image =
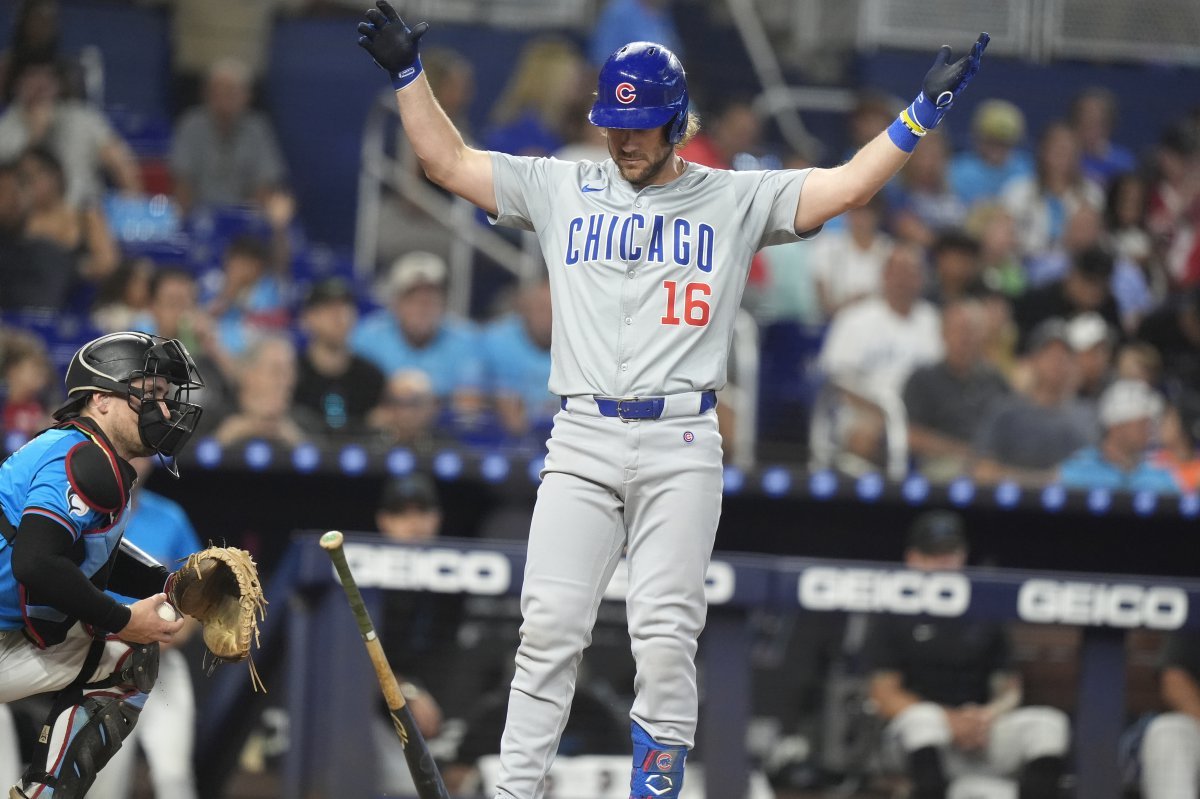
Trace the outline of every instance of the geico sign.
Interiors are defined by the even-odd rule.
[[[499,553],[483,551],[464,551],[440,548],[420,549],[347,543],[344,547],[348,562],[359,586],[401,590],[423,590],[442,593],[464,593],[484,595],[499,595],[508,590],[511,577],[511,568],[508,558]]]
[[[1181,589],[1169,586],[1148,586],[1031,579],[1022,584],[1018,596],[1018,614],[1021,619],[1028,622],[1110,626],[1122,628],[1146,627],[1151,629],[1170,630],[1181,628],[1188,616],[1188,595]]]
[[[935,616],[952,617],[962,615],[970,604],[971,588],[969,580],[962,574],[947,572],[894,571],[851,568],[813,567],[805,570],[799,579],[798,596],[801,606],[809,610],[875,612],[887,612],[899,614],[927,614]]]
[[[733,598],[736,582],[735,571],[729,563],[714,560],[709,563],[704,587],[706,600],[709,605],[720,605],[728,602]],[[622,559],[618,564],[604,594],[604,600],[623,601],[627,598],[629,580],[627,560]]]

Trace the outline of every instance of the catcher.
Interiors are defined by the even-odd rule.
[[[137,332],[109,334],[86,344],[73,356],[66,375],[67,401],[54,414],[58,424],[35,437],[0,466],[0,703],[53,691],[53,707],[38,736],[31,764],[9,799],[77,799],[84,796],[98,774],[134,726],[158,673],[158,644],[168,642],[183,626],[171,604],[205,622],[205,640],[219,660],[245,660],[263,603],[253,562],[241,551],[210,549],[195,555],[175,574],[122,540],[136,475],[128,459],[140,456],[176,457],[194,432],[202,410],[189,394],[204,385],[193,360],[181,343]],[[125,607],[103,592],[110,587],[125,595],[145,598]]]

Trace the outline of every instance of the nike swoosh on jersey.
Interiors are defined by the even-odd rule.
[[[581,187],[581,192],[586,193],[603,191],[605,187],[593,187],[589,184],[585,184],[585,185]]]

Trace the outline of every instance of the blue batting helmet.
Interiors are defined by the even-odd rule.
[[[623,46],[607,59],[599,74],[597,96],[589,114],[589,122],[600,127],[619,129],[652,129],[667,125],[667,140],[674,145],[682,139],[687,128],[688,110],[688,96],[685,72],[678,58],[667,48],[652,42],[635,42]]]

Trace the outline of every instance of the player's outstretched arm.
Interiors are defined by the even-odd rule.
[[[797,210],[796,230],[801,232],[815,229],[829,219],[870,200],[902,167],[921,138],[936,126],[979,69],[981,59],[990,37],[982,32],[968,54],[952,62],[952,49],[943,45],[925,77],[918,97],[900,114],[892,125],[865,146],[847,163],[831,169],[814,169],[805,180]]]
[[[416,153],[427,176],[434,182],[451,192],[494,214],[496,207],[490,154],[469,147],[437,102],[422,69],[417,45],[429,27],[424,22],[408,27],[387,0],[377,0],[376,7],[366,11],[366,20],[358,24],[358,42],[392,78],[404,130]]]

